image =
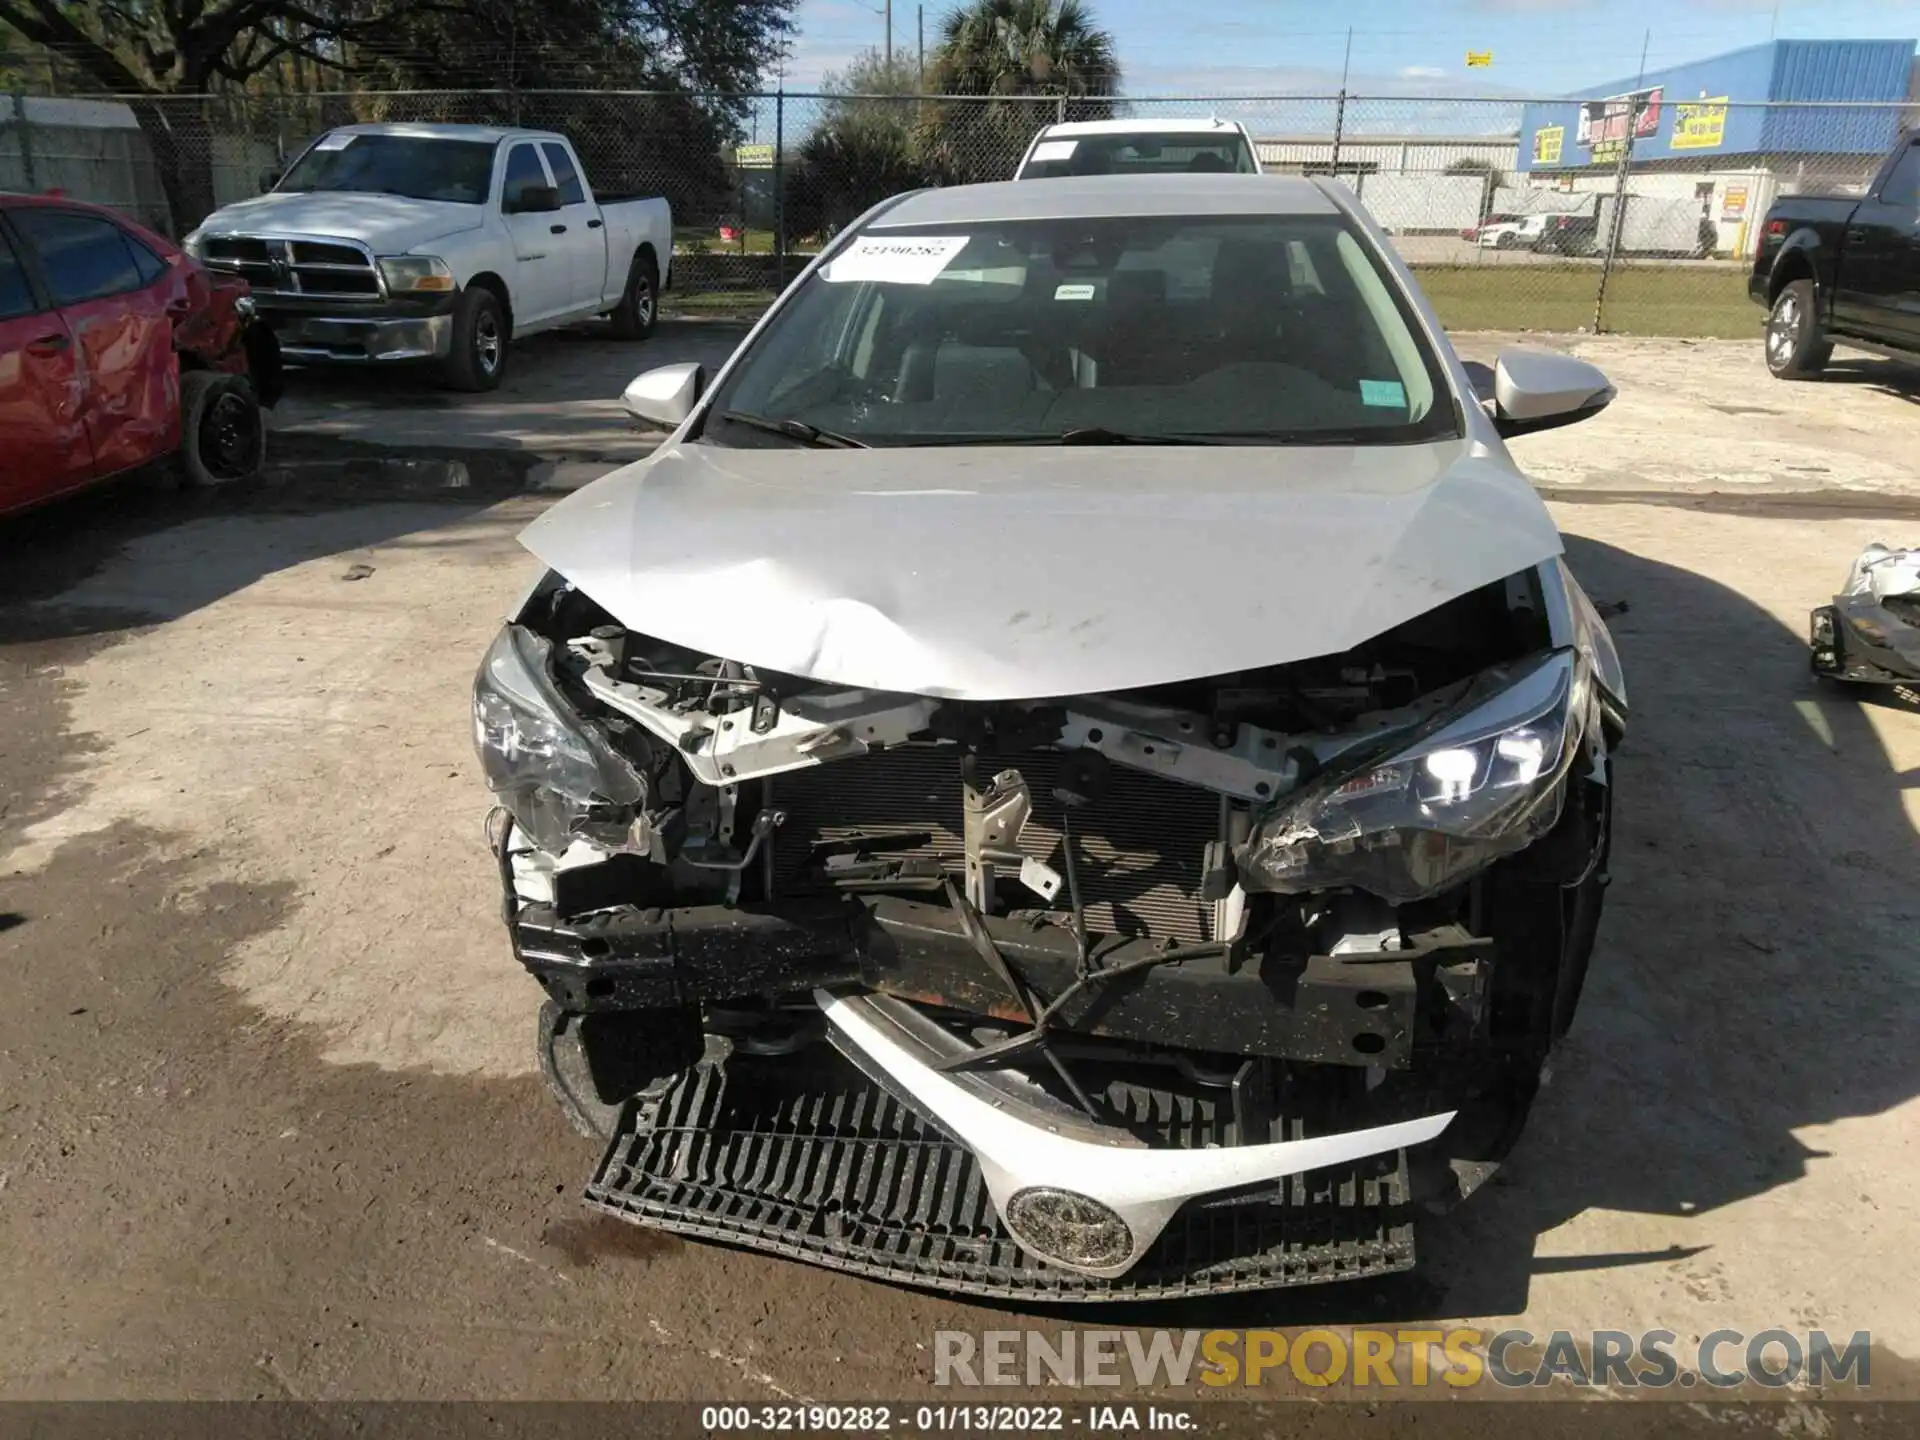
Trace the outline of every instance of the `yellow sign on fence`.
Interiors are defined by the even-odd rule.
[[[1493,60],[1492,51],[1478,51],[1468,50],[1465,55],[1467,68],[1490,68]]]
[[[1542,126],[1535,131],[1532,156],[1534,165],[1549,166],[1557,165],[1561,162],[1565,133],[1565,126]]]
[[[769,144],[756,144],[737,147],[735,152],[736,164],[742,169],[772,169],[774,162],[774,147]]]
[[[1719,148],[1724,144],[1728,97],[1676,103],[1676,117],[1670,144],[1671,150],[1702,150]]]

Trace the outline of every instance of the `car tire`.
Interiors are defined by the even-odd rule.
[[[1790,283],[1779,292],[1769,313],[1764,334],[1764,356],[1770,373],[1780,379],[1813,379],[1821,374],[1831,356],[1833,345],[1827,340],[1817,312],[1814,285],[1810,279],[1799,279]]]
[[[610,314],[615,338],[628,341],[643,341],[653,333],[658,319],[659,288],[658,265],[651,257],[643,254],[635,256],[620,302]]]
[[[181,432],[178,472],[185,483],[198,487],[210,487],[255,478],[264,466],[266,450],[266,422],[250,382],[243,377],[216,371],[195,370],[183,373],[180,384]]]
[[[505,310],[498,296],[488,289],[476,287],[461,292],[453,312],[452,348],[442,370],[444,382],[452,389],[472,393],[491,391],[499,386],[506,367],[509,331]]]

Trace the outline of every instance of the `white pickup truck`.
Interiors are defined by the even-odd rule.
[[[217,210],[185,239],[183,247],[209,266],[245,277],[290,363],[437,362],[451,387],[478,392],[499,385],[512,338],[606,314],[620,338],[644,339],[654,327],[660,290],[670,279],[673,222],[665,199],[595,197],[571,144],[557,133],[459,124],[363,124],[337,128],[315,139],[264,195]]]
[[[1240,123],[1208,118],[1149,117],[1098,121],[1065,122],[1043,127],[1035,136],[1014,176],[1017,181],[1089,174],[1154,175],[1195,172],[1232,173],[1262,173],[1252,134]]]

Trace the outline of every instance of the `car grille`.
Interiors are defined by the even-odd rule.
[[[1104,794],[1074,815],[1077,861],[1090,931],[1194,943],[1210,938],[1211,904],[1200,898],[1206,845],[1220,834],[1220,798],[1214,793],[1142,772],[1115,766]],[[789,817],[776,833],[775,874],[782,895],[829,886],[810,859],[814,844],[881,832],[926,832],[929,842],[909,848],[885,848],[887,858],[932,858],[957,877],[964,869],[964,829],[960,750],[948,745],[910,744],[778,776],[772,783],[773,803]],[[1063,807],[1053,794],[1063,757],[1058,751],[1038,750],[983,762],[987,774],[1017,768],[1030,786],[1034,811],[1021,837],[1021,850],[1066,876],[1060,842]],[[998,888],[1004,909],[1049,909],[1041,897],[1009,877]],[[1064,884],[1050,909],[1062,915],[1071,913]]]
[[[215,236],[204,241],[203,256],[209,266],[244,277],[257,295],[374,301],[382,294],[379,279],[370,255],[356,246],[334,242],[239,236]]]
[[[844,1061],[815,1049],[773,1061],[739,1054],[689,1067],[664,1088],[628,1106],[585,1195],[588,1205],[627,1221],[901,1283],[1028,1302],[1101,1302],[1188,1297],[1380,1276],[1411,1268],[1415,1260],[1407,1160],[1400,1154],[1187,1202],[1136,1266],[1118,1280],[1097,1279],[1045,1264],[1020,1248],[1000,1223],[975,1157],[927,1118]],[[1157,1105],[1182,1133],[1164,1135],[1169,1149],[1232,1143],[1213,1106],[1163,1094]],[[1289,1119],[1290,1138],[1304,1138],[1299,1122]]]

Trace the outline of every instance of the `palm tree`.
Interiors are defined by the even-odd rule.
[[[1100,28],[1083,0],[972,0],[946,15],[932,65],[932,77],[938,90],[955,95],[1105,97],[1117,93],[1120,76],[1112,34]]]

